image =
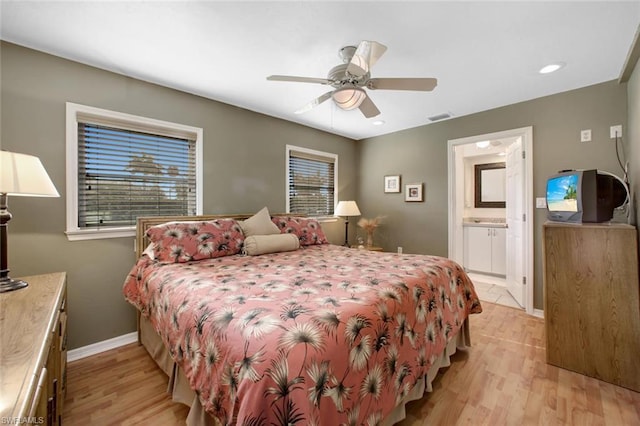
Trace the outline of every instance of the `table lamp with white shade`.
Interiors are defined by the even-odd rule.
[[[44,168],[39,158],[29,155],[5,151],[0,151],[0,293],[11,291],[26,287],[29,284],[21,280],[14,280],[9,277],[8,258],[7,224],[12,217],[8,210],[8,196],[59,197],[59,194]]]
[[[351,201],[339,201],[335,209],[334,214],[337,216],[345,217],[345,240],[344,245],[349,247],[348,240],[348,231],[349,217],[354,216],[360,216],[361,213],[355,201],[349,200]]]

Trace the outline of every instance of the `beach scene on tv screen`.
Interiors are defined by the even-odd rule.
[[[578,208],[577,201],[577,193],[578,175],[574,174],[553,178],[548,181],[547,188],[547,203],[549,211],[566,211],[577,212]]]

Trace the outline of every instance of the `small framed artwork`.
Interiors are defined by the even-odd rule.
[[[417,184],[407,184],[405,188],[405,201],[410,202],[419,202],[423,201],[423,183]]]
[[[384,192],[387,193],[398,193],[401,191],[400,182],[400,175],[391,175],[389,176],[385,176],[384,179]]]

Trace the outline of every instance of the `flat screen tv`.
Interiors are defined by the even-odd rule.
[[[598,223],[612,220],[614,209],[625,202],[626,190],[623,183],[613,175],[592,169],[593,170],[577,170],[563,171],[548,178],[546,196],[548,213],[547,218],[552,221],[579,223],[586,222]]]

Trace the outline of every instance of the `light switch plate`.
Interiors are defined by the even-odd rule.
[[[582,130],[581,133],[581,142],[587,142],[591,141],[591,129],[586,129],[588,130]]]
[[[536,208],[545,208],[547,207],[546,198],[542,197],[537,197],[536,200]]]

